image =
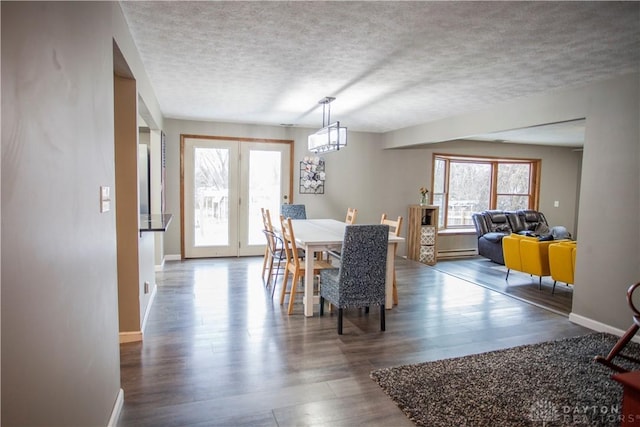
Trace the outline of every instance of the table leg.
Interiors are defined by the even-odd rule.
[[[313,272],[314,260],[314,255],[313,248],[306,246],[305,249],[305,265],[304,288],[303,305],[304,303],[304,313],[306,317],[312,317],[314,309],[313,301],[314,303],[313,284],[314,276]]]
[[[385,291],[385,309],[392,309],[394,304],[393,303],[393,277],[395,257],[394,254],[394,249],[395,243],[389,243],[387,253],[386,268]]]

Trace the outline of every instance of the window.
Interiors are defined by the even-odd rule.
[[[439,228],[473,228],[472,213],[490,209],[510,210],[523,209],[537,209],[539,192],[538,185],[539,180],[540,160],[472,157],[434,154],[432,203],[440,207]]]

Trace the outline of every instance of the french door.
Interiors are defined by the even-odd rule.
[[[291,188],[291,157],[292,141],[230,138],[182,135],[181,139],[182,207],[181,223],[182,233],[182,252],[185,258],[214,257],[260,255],[264,253],[265,239],[260,208],[269,208],[275,221],[284,196],[288,196]]]

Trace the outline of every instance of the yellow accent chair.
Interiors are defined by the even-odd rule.
[[[539,277],[539,289],[541,289],[542,276],[550,276],[548,248],[555,241],[539,241],[536,237],[522,236],[513,233],[503,238],[503,253],[505,260],[505,265],[508,270],[505,280],[507,280],[511,269],[534,275]]]
[[[551,276],[554,281],[552,293],[554,293],[556,284],[558,282],[563,282],[570,286],[574,284],[575,261],[576,259],[577,245],[575,241],[560,241],[549,245],[549,263]]]
[[[502,240],[502,246],[503,252],[504,264],[507,269],[507,274],[505,280],[508,280],[510,270],[522,271],[522,267],[520,249],[520,241],[524,236],[516,234],[511,234],[506,236]]]

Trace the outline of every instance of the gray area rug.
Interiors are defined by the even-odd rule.
[[[602,332],[577,337],[523,346],[463,357],[375,370],[370,375],[384,390],[413,422],[420,426],[524,426],[619,425],[622,415],[622,386],[610,377],[616,372],[593,360],[596,355],[606,356],[619,338]],[[639,370],[640,366],[618,356],[614,362],[631,370]],[[622,353],[638,357],[640,353],[640,346],[631,342]]]

